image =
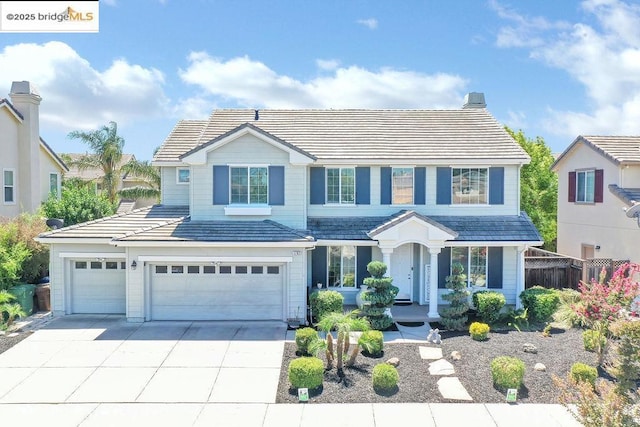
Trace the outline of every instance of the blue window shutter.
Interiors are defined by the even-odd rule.
[[[213,165],[213,205],[227,205],[229,202],[229,167],[225,165]]]
[[[487,274],[488,282],[488,288],[502,289],[503,285],[503,247],[488,247],[488,270]]]
[[[504,167],[490,167],[489,170],[489,204],[504,204]]]
[[[323,205],[325,202],[325,167],[310,167],[310,204],[318,204]]]
[[[422,205],[426,204],[426,167],[415,167],[414,170],[414,205]]]
[[[269,166],[268,176],[269,178],[269,205],[285,205],[285,173],[284,166]]]
[[[438,288],[446,288],[446,277],[450,275],[451,253],[451,248],[447,247],[443,248],[438,256]]]
[[[318,283],[326,285],[327,275],[327,246],[317,246],[312,252],[312,288]]]
[[[391,196],[392,188],[391,175],[392,171],[391,167],[380,167],[380,193],[381,191],[380,198],[381,196],[380,203],[382,205],[391,205]]]
[[[370,204],[370,167],[355,167],[356,191],[356,204],[362,204],[366,205]]]
[[[451,204],[451,194],[452,190],[451,173],[451,168],[447,167],[437,167],[437,184],[436,204]]]
[[[372,261],[372,246],[357,246],[357,285],[358,287],[362,286],[364,278],[371,276],[369,275],[367,268],[368,264]]]

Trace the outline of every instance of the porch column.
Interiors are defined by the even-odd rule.
[[[440,318],[438,311],[438,255],[441,251],[441,248],[437,247],[429,247],[430,260],[429,297],[429,305],[428,318]]]
[[[525,290],[525,261],[524,257],[526,249],[526,246],[517,246],[517,260],[516,283],[516,298],[515,305],[516,309],[522,308],[522,304],[519,297],[520,293]]]
[[[381,250],[383,257],[383,262],[387,267],[386,277],[392,277],[391,272],[391,255],[393,252],[393,248],[381,248]]]

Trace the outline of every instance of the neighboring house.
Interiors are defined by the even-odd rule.
[[[430,318],[436,318],[452,262],[463,262],[470,289],[493,289],[504,293],[509,304],[516,304],[519,292],[524,289],[524,253],[529,245],[542,245],[541,239],[530,219],[520,211],[519,171],[531,159],[486,110],[482,93],[469,94],[463,110],[216,110],[207,121],[180,120],[153,159],[162,172],[162,205],[44,233],[38,240],[51,245],[52,306],[54,313],[125,313],[130,321],[165,319],[283,319],[307,312],[307,294],[319,284],[342,293],[347,304],[353,304],[370,260],[383,260],[400,291],[399,299],[428,305]]]
[[[69,158],[69,172],[65,174],[65,179],[78,179],[82,181],[91,182],[94,184],[97,193],[102,193],[102,179],[105,173],[99,168],[88,168],[80,170],[74,163],[83,157],[89,155],[88,153],[67,153],[62,156]],[[143,199],[138,200],[121,200],[118,207],[118,212],[121,213],[130,211],[134,209],[149,206],[154,204],[157,200]],[[126,188],[141,187],[145,187],[146,183],[138,178],[127,173],[122,173],[120,179],[118,191]],[[119,169],[130,161],[135,160],[135,156],[131,154],[123,154],[121,161],[117,166]]]
[[[11,100],[0,98],[0,145],[2,152],[0,163],[2,190],[2,198],[0,202],[0,217],[14,217],[23,212],[35,212],[51,193],[59,196],[62,174],[68,170],[65,164],[40,136],[39,125],[39,105],[42,99],[33,85],[28,81],[12,82],[10,95]]]
[[[559,253],[583,259],[594,258],[607,258],[640,262],[640,253],[637,248],[640,237],[640,222],[626,215],[626,210],[636,202],[640,202],[640,136],[578,136],[572,143],[555,161],[551,168],[558,174],[558,210],[557,225],[558,229],[557,246]]]

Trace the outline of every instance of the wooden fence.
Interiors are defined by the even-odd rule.
[[[597,280],[602,269],[605,268],[609,279],[614,271],[629,260],[616,260],[601,258],[597,258],[584,260],[555,253],[536,248],[529,248],[525,254],[525,289],[537,285],[549,288],[553,288],[557,289],[566,288],[577,289],[580,281],[589,281],[592,277]]]

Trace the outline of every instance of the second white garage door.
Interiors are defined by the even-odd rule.
[[[282,265],[199,265],[177,264],[151,264],[151,317],[155,320],[281,320],[283,316],[283,286],[284,269]]]

